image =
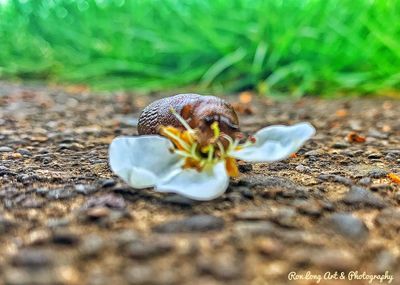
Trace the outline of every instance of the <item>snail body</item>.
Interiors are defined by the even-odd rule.
[[[171,111],[171,107],[188,123],[190,127],[199,131],[200,135],[199,141],[205,144],[213,136],[213,132],[210,127],[213,122],[218,122],[221,132],[233,137],[239,132],[239,122],[238,117],[232,106],[227,102],[215,96],[206,96],[195,94],[180,94],[174,96],[163,98],[156,101],[147,106],[142,112],[139,118],[138,125],[138,131],[139,135],[159,134],[160,126],[172,126],[181,129],[185,128]]]

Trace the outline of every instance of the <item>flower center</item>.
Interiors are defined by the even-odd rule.
[[[238,137],[234,139],[226,134],[221,132],[218,122],[214,122],[210,125],[213,132],[213,136],[204,147],[199,143],[199,130],[191,128],[185,120],[173,109],[170,110],[182,124],[185,128],[185,130],[181,130],[172,126],[162,126],[160,129],[160,134],[168,138],[173,143],[174,147],[172,151],[184,157],[185,160],[183,168],[192,168],[201,171],[205,170],[219,162],[224,161],[228,176],[235,177],[239,174],[237,163],[235,158],[228,156],[231,151],[240,149],[254,142],[250,139],[240,145]],[[224,147],[221,140],[226,140],[229,144]]]

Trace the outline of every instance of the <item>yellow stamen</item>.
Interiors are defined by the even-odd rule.
[[[218,122],[211,123],[211,128],[213,132],[213,137],[206,146],[200,146],[196,133],[198,130],[191,129],[185,120],[173,109],[170,110],[178,119],[186,129],[184,130],[171,126],[162,126],[160,129],[160,134],[168,138],[175,146],[174,153],[181,155],[184,160],[183,168],[185,169],[189,168],[201,171],[209,167],[213,167],[217,162],[224,161],[227,173],[230,177],[235,177],[239,175],[239,171],[237,163],[235,159],[229,156],[230,152],[234,150],[238,150],[254,143],[249,140],[244,144],[240,144],[238,139],[235,139],[221,132]],[[226,150],[219,138],[224,138],[228,143]]]
[[[164,126],[160,128],[160,134],[166,137],[172,141],[179,151],[180,150],[189,150],[192,140],[190,133],[187,131],[182,131],[178,129],[171,126],[164,127]]]
[[[237,177],[239,174],[239,172],[236,160],[234,158],[230,157],[227,157],[225,161],[225,165],[227,172],[230,177]]]
[[[188,156],[185,160],[183,167],[185,169],[189,168],[193,168],[199,171],[203,168],[202,167],[199,161],[189,157]]]
[[[219,122],[214,121],[216,122],[214,122],[211,124],[211,128],[213,131],[214,135],[214,139],[215,139],[219,138],[220,134],[220,129],[218,123]]]

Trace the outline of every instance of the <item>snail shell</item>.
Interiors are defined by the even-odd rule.
[[[233,108],[229,103],[215,96],[206,96],[195,94],[181,94],[161,99],[154,102],[147,106],[142,112],[139,118],[138,125],[138,135],[158,134],[161,126],[171,126],[182,129],[184,128],[183,126],[171,111],[171,107],[186,120],[190,127],[200,131],[200,142],[206,144],[208,139],[212,138],[213,132],[210,127],[213,122],[217,121],[222,132],[234,138],[239,131],[239,122],[238,117]]]

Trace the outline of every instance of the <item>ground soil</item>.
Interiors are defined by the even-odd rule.
[[[309,121],[317,128],[317,134],[295,156],[282,162],[253,164],[240,163],[241,176],[232,180],[226,193],[220,198],[207,202],[196,202],[171,194],[156,193],[152,189],[138,190],[130,188],[111,172],[108,165],[108,146],[115,136],[137,134],[136,123],[141,110],[158,96],[137,96],[127,93],[104,95],[94,94],[78,87],[66,88],[29,87],[2,82],[0,90],[0,284],[286,284],[317,284],[318,273],[322,279],[318,284],[369,284],[369,275],[385,274],[395,277],[391,284],[400,284],[400,185],[393,174],[400,174],[400,102],[387,99],[354,99],[326,100],[307,98],[289,102],[277,102],[264,98],[252,98],[234,95],[227,97],[239,111],[242,130],[249,134],[267,125]],[[388,284],[388,278],[380,284]]]

